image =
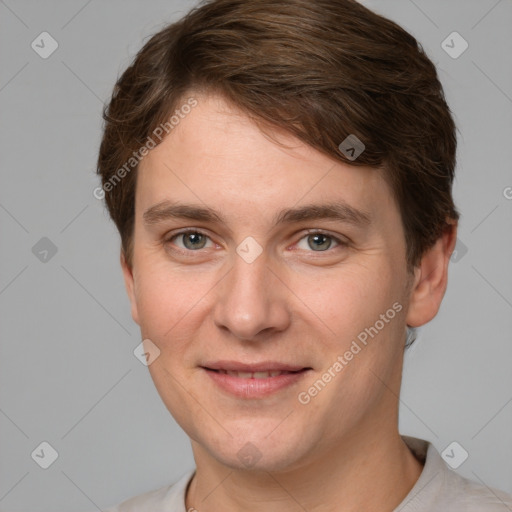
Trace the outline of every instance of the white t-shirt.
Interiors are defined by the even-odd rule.
[[[512,512],[512,495],[496,489],[472,481],[461,476],[449,468],[431,443],[420,439],[407,436],[401,436],[404,441],[418,460],[424,465],[421,475],[411,490],[402,502],[393,512]],[[103,512],[186,512],[185,499],[186,489],[196,470],[192,470],[187,473],[175,484],[142,494],[127,500],[115,507],[107,509]]]

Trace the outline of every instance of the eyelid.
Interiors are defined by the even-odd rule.
[[[329,231],[321,228],[315,228],[311,229],[306,229],[306,234],[323,234],[331,238],[341,244],[348,244],[349,242],[348,238],[333,234]]]
[[[202,228],[196,228],[191,227],[187,228],[183,228],[178,230],[178,231],[168,233],[163,237],[167,240],[169,240],[178,236],[182,234],[191,233],[197,233],[202,234],[209,237],[208,233],[201,229]]]
[[[197,233],[203,235],[207,238],[213,243],[215,243],[210,235],[205,231],[199,228],[188,227],[190,228],[183,228],[177,231],[166,234],[163,238],[163,243],[169,243],[175,238],[188,233]],[[174,250],[184,253],[183,252],[189,253],[200,252],[206,249],[199,249],[195,251],[184,249],[178,247]]]
[[[327,253],[331,252],[338,247],[347,247],[349,244],[349,240],[344,237],[332,234],[327,230],[319,228],[304,229],[305,234],[298,239],[294,244],[295,245],[301,241],[302,239],[311,234],[322,234],[330,238],[336,242],[336,247],[323,251],[307,251],[305,252],[318,253]],[[199,228],[187,227],[189,228],[183,228],[175,232],[172,232],[164,237],[164,243],[170,243],[173,238],[189,233],[196,233],[201,234],[208,238],[212,243],[216,243],[207,232]],[[206,250],[206,248],[195,250],[184,249],[177,247],[172,250],[187,254],[200,253]]]
[[[331,239],[335,241],[336,246],[329,249],[325,251],[305,251],[314,254],[331,253],[337,249],[341,248],[345,248],[349,246],[349,240],[345,237],[338,235],[333,234],[327,230],[320,228],[315,228],[311,229],[305,229],[306,234],[301,237],[294,245],[300,242],[304,238],[312,234],[319,234],[324,235]]]

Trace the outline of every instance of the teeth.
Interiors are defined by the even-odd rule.
[[[270,377],[272,373],[268,372],[254,372],[253,377],[253,378],[257,379],[261,379]]]
[[[235,376],[241,378],[251,378],[252,374],[251,372],[241,372],[231,371],[227,371],[227,374],[233,376]]]
[[[244,372],[232,371],[220,370],[220,373],[224,373],[235,377],[247,379],[252,378],[259,379],[263,379],[271,377],[275,377],[285,373],[289,373],[290,372],[275,371],[271,371],[249,372]]]

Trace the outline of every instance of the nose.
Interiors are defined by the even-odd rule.
[[[226,276],[218,284],[215,290],[215,305],[213,311],[215,325],[220,329],[229,331],[234,338],[257,341],[267,337],[275,332],[283,331],[290,325],[290,300],[292,294],[283,281],[277,270],[270,267],[264,251],[257,259],[249,263],[237,254],[234,257],[234,262],[233,266]]]

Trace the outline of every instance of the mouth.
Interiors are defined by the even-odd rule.
[[[207,368],[205,369],[219,373],[224,374],[243,379],[266,379],[270,377],[276,377],[281,375],[298,373],[307,369],[305,368],[300,370],[292,371],[280,371],[278,370],[268,371],[246,372],[244,371],[218,370]]]
[[[209,363],[201,367],[220,390],[233,396],[245,399],[261,399],[298,383],[307,374],[312,371],[312,367],[304,367],[274,363],[263,363],[250,365],[234,362],[219,362],[215,363]]]

